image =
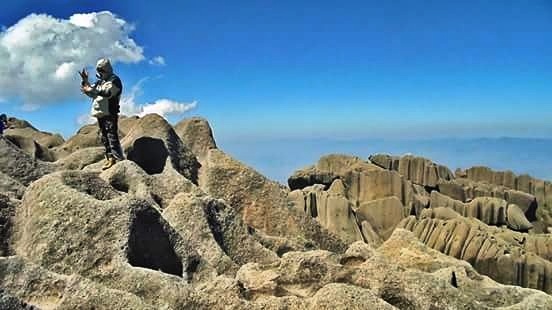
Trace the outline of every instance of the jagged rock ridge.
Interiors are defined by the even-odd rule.
[[[42,132],[24,120],[10,119],[11,127],[0,140],[3,156],[0,165],[0,309],[332,309],[336,308],[361,309],[525,309],[552,308],[550,273],[551,250],[548,235],[533,233],[549,224],[540,220],[541,199],[523,191],[523,187],[501,183],[499,191],[476,177],[460,179],[447,168],[422,158],[375,155],[368,160],[342,155],[323,156],[316,165],[296,172],[289,180],[289,188],[272,181],[218,149],[209,122],[200,118],[185,119],[173,127],[158,115],[122,118],[119,124],[122,144],[128,159],[103,172],[100,168],[103,156],[96,125],[85,126],[65,142],[59,135]],[[492,187],[492,199],[481,189],[486,186]]]

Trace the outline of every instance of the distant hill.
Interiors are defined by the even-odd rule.
[[[286,183],[287,177],[294,171],[315,161],[324,154],[335,153],[353,154],[360,157],[365,158],[374,153],[386,153],[400,155],[410,153],[429,158],[452,169],[463,168],[480,165],[489,167],[496,170],[510,170],[518,174],[526,173],[541,179],[552,180],[552,139],[506,138],[446,139],[394,140],[376,139],[349,140],[313,139],[250,141],[219,141],[220,145],[228,152],[246,163],[254,167],[267,176],[282,183]]]

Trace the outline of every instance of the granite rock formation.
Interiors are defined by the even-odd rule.
[[[1,158],[0,163],[0,309],[338,309],[552,309],[552,242],[546,230],[546,194],[524,183],[537,184],[523,177],[503,176],[469,170],[455,175],[447,168],[422,157],[375,155],[366,160],[348,155],[325,155],[314,165],[297,171],[289,178],[289,188],[269,179],[218,148],[208,121],[197,117],[184,120],[173,126],[157,114],[119,119],[121,140],[127,159],[102,172],[103,152],[95,125],[85,126],[66,141],[59,135],[42,132],[24,120],[12,119],[4,137],[0,137]]]

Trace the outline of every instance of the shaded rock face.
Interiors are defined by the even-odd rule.
[[[19,148],[29,155],[34,159],[39,159],[43,161],[47,161],[51,162],[55,160],[54,154],[47,148],[41,145],[31,138],[10,133],[11,134],[5,134],[4,136]]]
[[[335,309],[552,309],[552,297],[540,291],[549,292],[552,250],[549,234],[535,234],[543,225],[539,202],[534,195],[514,189],[464,178],[452,178],[449,170],[420,157],[372,157],[372,161],[344,155],[329,155],[290,177],[290,189],[270,180],[217,148],[208,121],[198,118],[184,120],[173,127],[157,115],[119,119],[120,133],[128,159],[102,172],[103,147],[98,145],[96,125],[84,127],[65,143],[52,134],[40,132],[25,121],[16,121],[17,143],[0,137],[0,147],[7,156],[0,160],[0,309]],[[51,163],[36,152],[40,147],[55,157]],[[519,286],[505,286],[493,280]]]
[[[174,250],[174,245],[170,238],[171,234],[169,225],[165,225],[160,219],[160,214],[154,209],[150,209],[135,210],[131,216],[131,220],[127,253],[128,262],[133,266],[147,268],[182,277],[183,273],[182,261],[177,255]],[[195,267],[191,266],[189,268],[191,272]]]
[[[157,174],[163,172],[169,154],[162,140],[148,137],[143,137],[137,139],[129,150],[127,157],[130,160],[136,163],[145,171],[149,174]]]
[[[7,196],[0,195],[0,256],[9,256],[13,254],[10,242],[12,237],[13,231],[13,223],[15,214],[16,206]]]

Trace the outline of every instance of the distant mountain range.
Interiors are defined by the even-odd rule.
[[[322,155],[330,153],[352,154],[364,158],[376,153],[386,153],[394,155],[403,155],[409,153],[429,158],[452,169],[461,168],[468,168],[472,166],[486,166],[496,170],[510,170],[517,174],[522,174],[526,173],[534,177],[547,180],[552,180],[552,139],[504,138],[444,139],[427,139],[413,140],[379,139],[338,140],[326,139],[297,139],[253,141],[230,141],[218,140],[219,144],[228,152],[274,180],[286,184],[288,176],[296,170],[313,163]]]

